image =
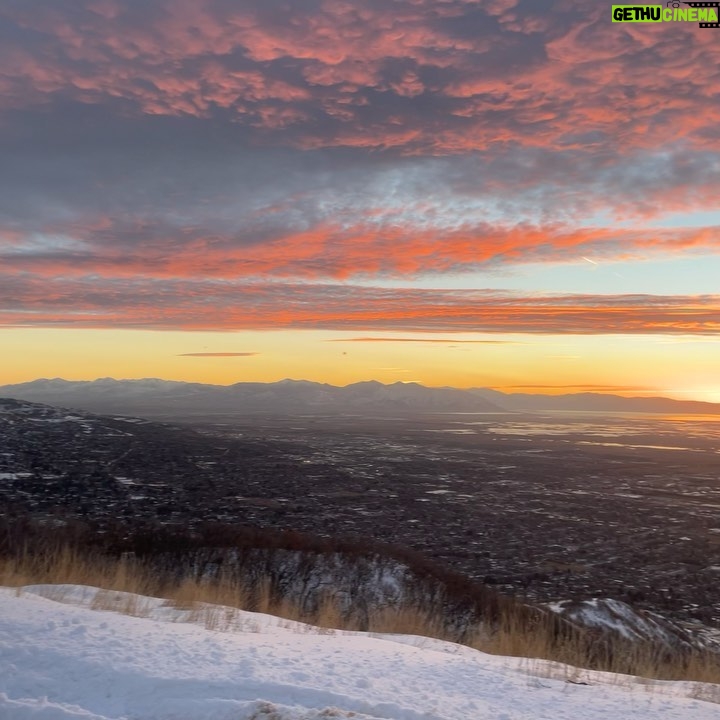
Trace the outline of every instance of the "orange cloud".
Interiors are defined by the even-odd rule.
[[[200,352],[196,353],[182,353],[177,356],[182,357],[193,357],[214,358],[237,357],[249,357],[258,355],[260,353],[252,352],[239,352]]]
[[[471,332],[545,334],[680,334],[717,335],[720,331],[720,295],[688,296],[622,295],[531,295],[493,291],[393,289],[361,286],[277,283],[240,284],[225,281],[68,279],[42,280],[0,278],[0,325],[11,326],[220,330],[287,328],[426,333]]]
[[[6,267],[48,277],[96,274],[108,277],[131,277],[184,278],[205,277],[235,279],[263,277],[321,279],[379,275],[401,276],[474,270],[482,267],[524,262],[551,262],[574,261],[588,255],[600,259],[631,259],[649,251],[671,254],[696,250],[717,251],[719,228],[639,229],[615,229],[603,228],[571,229],[560,225],[540,227],[529,225],[510,227],[482,225],[455,230],[427,229],[386,224],[343,227],[327,223],[306,231],[287,234],[258,243],[230,236],[204,237],[196,231],[181,233],[168,229],[138,228],[129,232],[121,225],[108,236],[117,238],[114,244],[94,241],[94,232],[77,225],[73,231],[82,238],[80,249],[71,243],[67,250],[53,246],[45,253],[40,247],[24,252],[15,248],[0,255]],[[162,232],[173,232],[175,236],[163,237]]]
[[[393,338],[373,337],[359,337],[357,338],[332,339],[325,342],[360,342],[365,343],[369,342],[392,343],[439,343],[446,344],[450,343],[455,344],[519,344],[515,342],[500,340],[460,340],[452,338],[446,338],[442,339],[434,338],[403,338],[397,337]]]
[[[362,332],[717,333],[718,298],[653,296],[559,296],[369,288],[340,283],[504,268],[519,263],[569,263],[586,256],[596,261],[719,252],[719,227],[652,228],[651,222],[668,211],[712,210],[720,180],[720,106],[717,95],[720,49],[716,33],[679,24],[670,27],[622,26],[609,22],[607,8],[574,0],[548,4],[498,0],[319,0],[313,1],[159,0],[147,3],[110,0],[0,2],[3,41],[0,45],[0,255],[2,323],[91,327],[218,328],[315,327]]]
[[[576,392],[608,392],[612,393],[619,392],[658,392],[657,388],[645,386],[610,385],[594,384],[526,384],[522,385],[506,385],[494,388],[500,390],[572,390]]]

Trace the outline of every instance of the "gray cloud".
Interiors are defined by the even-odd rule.
[[[277,293],[321,303],[343,294],[335,285],[300,291],[298,282],[416,276],[534,262],[564,261],[592,252],[594,257],[719,251],[718,227],[697,231],[652,229],[657,213],[715,207],[720,175],[719,48],[715,34],[686,27],[618,29],[610,22],[606,8],[576,0],[537,3],[526,0],[364,0],[352,3],[213,0],[32,0],[0,0],[0,249],[7,321],[79,324],[163,325],[152,304],[166,309],[168,326],[208,326],[210,302],[262,302]],[[287,326],[343,327],[342,307],[353,316],[354,294],[334,306],[335,315],[290,313]],[[348,319],[352,329],[438,329],[439,322],[399,315],[372,322]],[[617,216],[641,223],[643,230],[616,228]],[[387,304],[408,300],[407,291],[387,291]],[[278,283],[238,287],[237,281],[255,278]],[[208,296],[200,291],[205,278],[217,279]],[[253,323],[236,313],[231,324]]]

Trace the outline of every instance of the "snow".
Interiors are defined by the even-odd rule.
[[[273,617],[214,606],[178,609],[159,599],[78,586],[35,586],[22,589],[0,588],[0,719],[5,720],[318,720],[330,718],[371,720],[559,720],[581,717],[585,720],[708,720],[720,716],[719,706],[707,700],[718,687],[695,684],[641,681],[627,677],[579,670],[541,661],[490,656],[462,646],[419,637],[329,631]]]
[[[720,653],[720,632],[714,628],[697,622],[676,622],[648,610],[636,610],[626,603],[610,598],[595,598],[591,600],[550,602],[545,605],[548,609],[581,626],[612,631],[631,641],[643,640],[659,643],[671,650],[681,647],[690,647],[701,650],[709,650],[715,653]]]
[[[563,601],[546,604],[548,608],[553,611],[589,627],[606,628],[616,631],[629,640],[640,638],[657,638],[662,639],[669,635],[662,628],[637,614],[632,608],[623,602],[608,598],[595,599],[574,603],[570,601]]]

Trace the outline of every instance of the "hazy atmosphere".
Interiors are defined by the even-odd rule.
[[[542,3],[523,0],[266,0],[0,0],[0,345],[4,348],[0,384],[57,376],[73,379],[152,377],[223,384],[299,378],[341,385],[367,379],[549,393],[595,391],[720,402],[719,202],[720,170],[719,31],[687,22],[613,24],[609,4],[572,0]]]

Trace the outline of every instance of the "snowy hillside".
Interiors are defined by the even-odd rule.
[[[0,718],[6,720],[319,720],[323,718],[352,718],[356,720],[532,720],[546,719],[623,720],[707,720],[718,717],[720,688],[689,683],[643,682],[627,677],[576,670],[543,662],[490,656],[461,646],[411,636],[374,636],[323,630],[268,616],[211,606],[183,610],[167,606],[163,600],[76,586],[39,586],[22,591],[0,587]]]
[[[644,610],[638,610],[623,602],[609,598],[596,598],[591,600],[554,602],[546,604],[549,609],[577,625],[613,633],[633,642],[642,641],[656,643],[671,649],[690,648],[702,651],[720,652],[720,631],[698,623],[684,623],[674,622],[656,613]]]

